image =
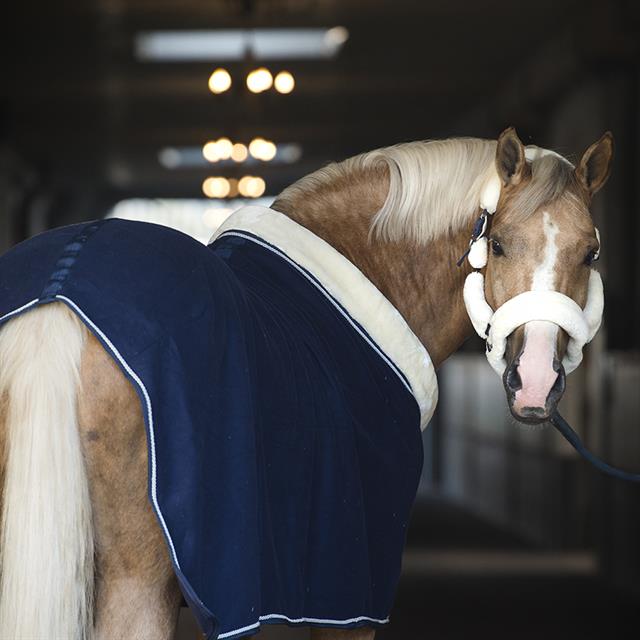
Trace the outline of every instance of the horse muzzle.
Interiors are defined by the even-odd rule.
[[[553,413],[564,390],[565,376],[580,365],[583,346],[592,340],[601,324],[604,302],[602,281],[598,273],[592,269],[589,280],[587,301],[584,310],[571,298],[557,291],[539,290],[526,291],[508,300],[494,311],[486,301],[484,289],[484,276],[479,271],[473,272],[465,279],[464,298],[468,314],[477,333],[486,340],[486,356],[491,366],[503,379],[512,414],[519,420],[526,422],[539,422],[548,420]],[[525,336],[523,350],[508,364],[505,357],[509,338],[517,328],[525,326]],[[559,329],[564,330],[568,337],[566,351],[561,361],[555,356],[556,337]],[[552,335],[546,342],[535,336],[545,331],[552,331]],[[536,356],[540,348],[535,346],[536,339],[549,352]]]
[[[542,380],[523,379],[524,369],[521,355],[514,359],[505,370],[502,377],[503,383],[507,396],[509,408],[513,416],[519,421],[532,424],[548,421],[555,411],[566,387],[566,373],[561,361],[557,357],[553,357],[549,373],[543,368],[541,372],[537,371],[533,374],[542,378]]]

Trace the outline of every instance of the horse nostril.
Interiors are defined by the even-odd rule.
[[[564,368],[562,362],[556,357],[554,357],[552,365],[554,371],[559,374],[562,372],[563,377],[564,375]]]
[[[553,368],[557,373],[557,377],[547,397],[547,405],[555,408],[555,406],[564,393],[566,381],[566,375],[564,367],[561,361],[554,357]]]
[[[505,372],[504,377],[504,383],[506,387],[510,392],[514,393],[522,388],[522,383],[520,375],[518,371],[518,366],[519,362],[516,360],[509,366]]]

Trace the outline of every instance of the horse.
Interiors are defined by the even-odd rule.
[[[150,443],[145,427],[145,409],[132,372],[124,369],[102,337],[73,306],[53,297],[48,304],[25,306],[4,317],[0,335],[0,429],[2,498],[0,604],[0,637],[22,639],[168,640],[173,637],[182,597],[164,527],[148,498]],[[575,166],[557,153],[523,144],[512,127],[494,140],[459,138],[405,143],[369,152],[322,168],[283,190],[270,209],[325,243],[353,266],[375,295],[381,295],[410,330],[416,354],[436,370],[476,329],[486,339],[490,334],[477,307],[499,309],[521,294],[560,295],[580,311],[589,306],[594,262],[600,252],[600,239],[589,212],[592,197],[608,179],[614,143],[609,131],[589,147]],[[537,424],[549,420],[565,388],[565,365],[577,366],[571,322],[521,314],[504,335],[487,340],[494,367],[502,375],[508,407],[517,421]],[[364,617],[341,626],[306,619],[313,640],[374,640],[376,626]],[[385,324],[387,316],[383,312],[371,326],[392,346],[397,336]],[[259,624],[240,631],[231,637],[259,633]],[[28,273],[15,272],[5,281],[18,282]],[[480,277],[480,297],[468,283]],[[459,260],[471,243],[469,260]],[[405,386],[420,386],[419,376]]]

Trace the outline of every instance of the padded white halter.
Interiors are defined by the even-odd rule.
[[[570,337],[563,363],[566,373],[573,371],[582,361],[582,347],[593,339],[601,323],[604,301],[602,280],[598,272],[593,269],[590,274],[587,303],[584,310],[571,298],[557,291],[526,291],[508,300],[494,312],[486,301],[484,291],[484,276],[479,272],[472,272],[466,279],[464,289],[464,297],[466,308],[476,332],[487,341],[486,357],[498,375],[502,375],[506,367],[504,356],[508,336],[518,327],[530,321],[541,320],[552,322],[564,329]]]

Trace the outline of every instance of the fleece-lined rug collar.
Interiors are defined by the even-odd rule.
[[[215,233],[210,243],[223,234],[235,231],[248,233],[259,237],[277,248],[298,265],[312,274],[332,296],[365,331],[375,344],[405,377],[419,406],[421,415],[421,428],[425,428],[433,413],[437,402],[438,390],[435,370],[428,353],[399,312],[365,275],[352,263],[330,245],[307,229],[281,213],[269,208],[258,206],[249,206],[236,211]]]

